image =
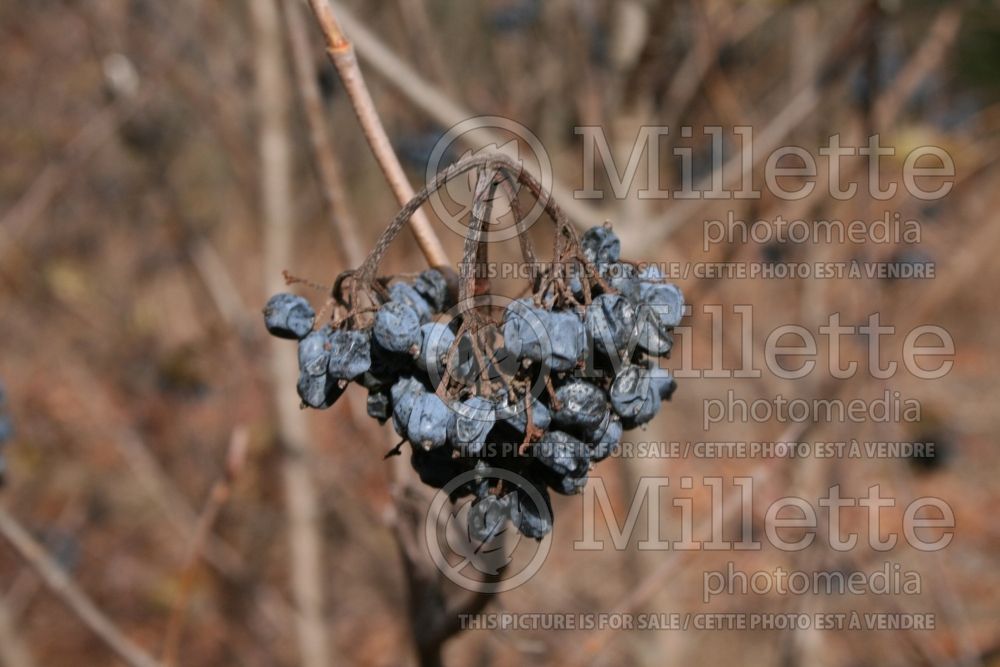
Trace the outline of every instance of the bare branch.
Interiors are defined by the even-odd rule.
[[[350,99],[367,141],[400,205],[404,204],[413,197],[414,192],[392,147],[363,78],[351,43],[345,36],[339,25],[327,0],[310,0],[310,4],[327,42],[327,52],[338,73]],[[440,267],[449,265],[447,256],[426,215],[420,210],[411,219],[411,229],[418,244],[427,261],[431,266]]]
[[[131,667],[158,667],[159,663],[124,634],[94,603],[90,598],[48,554],[45,550],[7,510],[0,507],[0,534],[41,578],[50,591],[57,597],[99,638],[120,658]]]

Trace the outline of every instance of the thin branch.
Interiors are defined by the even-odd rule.
[[[442,126],[447,128],[479,115],[453,101],[390,49],[337,1],[328,3],[335,8],[340,23],[347,28],[359,55],[375,70],[416,106]],[[580,225],[591,226],[603,224],[605,218],[601,211],[573,197],[573,189],[554,179],[551,188],[554,194],[562,203],[571,219]],[[472,132],[464,133],[458,140],[465,142],[467,147],[476,150],[491,144],[502,145],[510,139],[503,134],[485,128]],[[327,0],[309,0],[314,3],[327,4]]]
[[[347,39],[339,25],[327,0],[310,0],[310,5],[327,42],[327,53],[338,72],[366,138],[398,202],[402,205],[413,197],[414,192],[392,147],[373,102],[357,62],[352,43]],[[410,222],[413,235],[430,266],[441,267],[449,265],[447,256],[426,215],[418,210]]]
[[[51,592],[57,597],[100,639],[120,658],[131,667],[159,667],[159,663],[124,634],[94,603],[90,598],[15,518],[4,509],[0,507],[0,534],[39,576]]]
[[[0,664],[4,667],[35,667],[37,664],[29,648],[17,630],[6,600],[0,598]]]
[[[329,667],[331,661],[323,610],[322,542],[320,537],[318,496],[313,475],[308,427],[295,396],[289,389],[296,381],[296,350],[272,338],[270,376],[277,416],[280,445],[283,449],[282,474],[289,543],[289,570],[295,607],[295,623],[301,660],[304,667]],[[282,272],[292,260],[293,229],[294,219],[291,201],[291,141],[288,123],[289,101],[279,12],[275,0],[254,0],[251,6],[256,42],[257,105],[260,116],[259,145],[261,204],[264,230],[263,271],[265,284],[271,292],[283,289]]]
[[[227,450],[225,467],[222,475],[213,485],[198,521],[197,528],[188,551],[182,576],[178,595],[170,617],[165,635],[162,657],[164,666],[169,667],[176,664],[186,611],[195,580],[198,564],[216,519],[231,495],[232,487],[244,465],[248,440],[248,431],[243,425],[234,429]]]
[[[341,170],[333,149],[324,114],[322,99],[317,81],[316,66],[309,49],[309,37],[300,2],[294,1],[283,3],[286,30],[292,56],[298,90],[309,130],[312,155],[318,174],[322,193],[336,232],[338,241],[337,248],[341,252],[343,264],[350,267],[357,267],[364,259],[365,254],[357,230],[357,224],[350,212],[346,199]]]

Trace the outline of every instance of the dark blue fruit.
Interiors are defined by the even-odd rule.
[[[504,347],[517,358],[548,363],[551,350],[549,338],[551,328],[550,313],[533,305],[530,299],[521,299],[508,305],[505,311],[503,325]]]
[[[589,467],[589,454],[584,444],[575,438],[561,431],[551,431],[544,436],[541,441],[534,444],[532,451],[535,458],[547,468],[558,476],[583,474]]]
[[[297,390],[303,404],[314,409],[324,409],[333,405],[343,392],[344,388],[340,386],[339,381],[325,373],[318,375],[312,375],[302,371],[297,384]]]
[[[315,318],[315,312],[307,300],[302,297],[288,293],[279,293],[269,299],[263,310],[266,328],[271,335],[282,338],[293,339],[301,339],[311,331]]]
[[[454,334],[446,324],[439,322],[430,322],[421,326],[420,332],[421,336],[420,351],[415,360],[416,367],[429,374],[432,380],[443,378],[446,370],[446,358],[455,338]]]
[[[596,350],[613,359],[621,359],[623,352],[632,348],[633,343],[632,339],[636,326],[636,317],[634,307],[624,296],[612,294],[602,294],[594,299],[587,309],[585,320],[585,325]]]
[[[648,306],[656,315],[659,325],[663,328],[672,328],[679,324],[683,315],[684,300],[681,290],[675,285],[671,283],[640,283],[640,301]]]
[[[385,423],[391,415],[391,401],[389,395],[383,391],[374,391],[368,393],[367,402],[367,414],[371,417],[379,421],[380,424]]]
[[[407,436],[407,427],[415,400],[426,391],[424,385],[414,377],[403,377],[393,384],[390,390],[390,394],[392,405],[392,418],[395,431],[402,437]]]
[[[558,427],[586,432],[591,431],[600,426],[607,408],[607,401],[601,388],[582,380],[573,380],[556,389],[556,397],[561,407],[553,413],[552,423]]]
[[[403,303],[411,307],[417,314],[421,323],[429,322],[433,315],[432,309],[430,305],[419,293],[414,287],[407,283],[398,282],[391,285],[389,289],[390,300]]]
[[[492,494],[488,494],[470,505],[468,516],[469,537],[476,542],[489,542],[503,533],[504,525],[509,518],[508,497],[500,498]]]
[[[448,289],[447,280],[441,272],[435,269],[428,269],[419,274],[413,285],[416,290],[427,302],[435,312],[443,312],[449,305]]]
[[[532,494],[525,488],[516,488],[512,495],[509,506],[509,510],[512,523],[524,536],[540,540],[552,530],[553,515],[549,495],[544,486],[533,484],[527,480],[532,486]],[[540,498],[541,504],[536,501],[536,497]]]
[[[656,396],[662,401],[669,400],[677,386],[675,381],[671,373],[665,369],[654,365],[648,370],[651,385]]]
[[[549,363],[552,370],[559,371],[566,371],[574,368],[582,358],[586,349],[586,330],[583,323],[575,312],[567,311],[549,313],[549,344],[550,352]]]
[[[330,356],[329,344],[332,331],[328,326],[310,333],[300,340],[298,346],[298,361],[300,372],[312,376],[322,376],[327,374]]]
[[[452,444],[466,455],[473,456],[478,455],[482,449],[489,433],[496,421],[496,411],[493,403],[482,396],[474,396],[462,402],[455,402],[452,406],[455,416],[452,422],[450,437]]]
[[[591,444],[590,455],[592,461],[597,462],[606,458],[614,452],[620,444],[623,433],[623,427],[620,419],[609,410],[602,424],[587,440]]]
[[[407,424],[407,437],[414,446],[419,446],[426,450],[438,448],[446,444],[449,432],[454,415],[447,405],[434,393],[424,392],[414,399]]]
[[[526,428],[527,416],[524,400],[519,398],[514,404],[505,401],[499,404],[497,411],[497,418],[515,429],[519,433],[524,434]],[[532,422],[535,427],[544,430],[551,424],[551,413],[547,406],[536,398],[532,397],[531,402],[531,412]]]
[[[420,319],[418,313],[411,307],[399,301],[389,301],[380,307],[376,315],[373,331],[376,342],[390,352],[399,353],[412,353],[419,350],[420,338]]]
[[[600,265],[603,264],[617,262],[620,257],[620,240],[609,227],[597,226],[586,231],[581,238],[581,246],[584,254],[590,262]]]
[[[347,380],[351,380],[368,371],[372,366],[370,339],[367,332],[354,330],[340,330],[332,333],[329,338],[329,358],[328,371],[333,377]]]

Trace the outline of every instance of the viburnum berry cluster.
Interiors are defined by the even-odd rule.
[[[303,297],[285,293],[274,295],[264,309],[265,323],[271,335],[298,340],[299,393],[303,406],[327,409],[353,381],[368,390],[368,414],[382,423],[391,420],[394,430],[410,445],[412,466],[425,484],[449,490],[453,499],[474,495],[468,516],[470,537],[486,542],[509,520],[522,534],[539,540],[553,528],[549,490],[569,495],[581,491],[594,464],[614,453],[624,432],[649,422],[675,390],[674,378],[658,362],[671,353],[673,328],[681,321],[684,303],[680,289],[664,280],[654,265],[640,266],[620,258],[620,241],[609,226],[594,227],[579,237],[540,184],[505,157],[466,159],[441,174],[398,214],[362,266],[339,275],[328,303],[329,317],[319,317]],[[380,260],[413,211],[446,181],[472,169],[479,169],[457,295],[442,270],[429,269],[412,278],[376,278]],[[518,228],[523,257],[534,269],[528,293],[513,300],[492,295],[475,269],[487,261],[486,230],[497,189],[505,189],[515,221],[523,221],[515,187],[524,184],[556,224],[552,262],[539,263],[523,229]],[[498,469],[515,474],[518,484],[492,473]]]

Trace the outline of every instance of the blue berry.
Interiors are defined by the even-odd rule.
[[[617,262],[620,257],[620,240],[609,227],[597,226],[586,231],[581,238],[581,246],[584,254],[589,261],[598,265]]]
[[[601,423],[607,410],[607,401],[603,391],[598,387],[582,380],[573,380],[556,389],[556,398],[560,405],[559,409],[554,412],[552,422],[558,427],[586,431],[591,431],[597,428]]]
[[[329,344],[332,331],[328,326],[319,330],[311,332],[299,341],[298,348],[298,361],[300,372],[312,376],[322,376],[327,374],[330,356]]]
[[[419,350],[420,336],[420,319],[418,313],[411,307],[402,302],[394,301],[389,301],[380,307],[376,315],[373,331],[375,339],[382,347],[391,352],[398,353],[411,353],[415,350]]]
[[[442,312],[446,310],[449,305],[449,297],[447,280],[441,272],[435,269],[428,269],[419,274],[413,285],[416,290],[427,302],[435,312]]]
[[[395,431],[404,438],[407,434],[407,428],[414,403],[418,397],[426,391],[422,383],[414,377],[402,377],[390,388],[390,395],[392,403],[392,418]]]
[[[551,431],[540,441],[534,444],[532,452],[535,459],[551,471],[560,476],[580,473],[589,467],[589,455],[583,443],[562,431]]]
[[[445,403],[435,393],[425,392],[414,399],[407,424],[407,437],[414,446],[418,446],[428,450],[440,447],[446,444],[449,431],[454,415]]]
[[[382,425],[388,420],[392,413],[390,407],[391,401],[389,395],[383,391],[370,391],[367,398],[367,414],[378,421]]]
[[[509,506],[509,510],[512,523],[524,536],[535,539],[540,540],[552,530],[553,515],[548,492],[543,486],[532,484],[533,488],[541,498],[542,502],[541,506],[534,500],[533,495],[527,489],[517,488],[512,495]]]
[[[660,407],[660,398],[653,384],[647,371],[637,366],[631,366],[622,370],[616,378],[610,389],[610,395],[612,407],[621,418],[624,427],[630,429],[646,423],[654,418]]]
[[[500,498],[490,493],[470,505],[468,517],[469,536],[475,541],[485,543],[503,534],[505,522],[509,519],[508,496]]]
[[[474,396],[462,402],[455,402],[452,407],[455,413],[455,417],[452,423],[450,437],[452,444],[466,455],[474,456],[479,454],[485,443],[488,435],[496,421],[496,411],[492,402],[480,396]]]
[[[670,399],[677,385],[675,380],[670,372],[655,365],[649,369],[649,376],[651,385],[655,394],[662,402]]]
[[[315,318],[315,312],[307,300],[302,297],[288,293],[279,293],[269,299],[263,310],[266,328],[271,335],[281,338],[294,339],[300,339],[304,337],[311,331]]]
[[[316,409],[324,409],[330,407],[340,396],[344,390],[339,381],[325,373],[316,376],[302,371],[297,384],[297,391],[304,405]]]
[[[535,307],[529,298],[510,303],[505,310],[502,333],[504,338],[504,346],[508,351],[519,359],[527,359],[532,361],[548,363],[551,350],[549,335],[551,328],[549,312]]]
[[[332,333],[329,338],[330,354],[328,368],[329,373],[335,378],[351,380],[368,371],[372,366],[370,339],[367,332],[354,330],[340,330]]]
[[[549,346],[550,350],[549,363],[552,370],[559,371],[566,371],[574,368],[583,356],[586,349],[587,334],[584,324],[574,312],[563,311],[549,313]]]
[[[629,349],[636,326],[636,314],[632,305],[624,296],[612,294],[602,294],[594,299],[587,309],[585,320],[585,324],[595,349],[614,359],[621,359],[624,351]]]
[[[416,366],[421,370],[429,374],[433,378],[442,378],[445,372],[447,354],[451,348],[455,337],[448,325],[438,322],[430,322],[421,326],[420,331],[421,337],[420,352],[415,361]]]
[[[391,285],[389,289],[390,300],[403,303],[411,307],[417,314],[422,324],[430,321],[433,315],[432,308],[414,287],[407,283],[402,282],[398,282]]]
[[[651,308],[656,315],[659,323],[663,328],[672,328],[679,324],[683,315],[684,299],[681,290],[675,285],[671,283],[640,283],[640,300]]]
[[[588,440],[591,445],[590,456],[592,461],[597,462],[606,458],[616,450],[620,444],[623,433],[623,428],[621,420],[609,410],[602,424],[592,435]]]
[[[527,416],[523,399],[519,399],[513,405],[506,400],[500,404],[497,410],[497,418],[515,429],[519,433],[524,434],[526,428]],[[532,422],[535,427],[543,430],[548,428],[551,422],[551,413],[545,404],[533,397],[531,403]]]

